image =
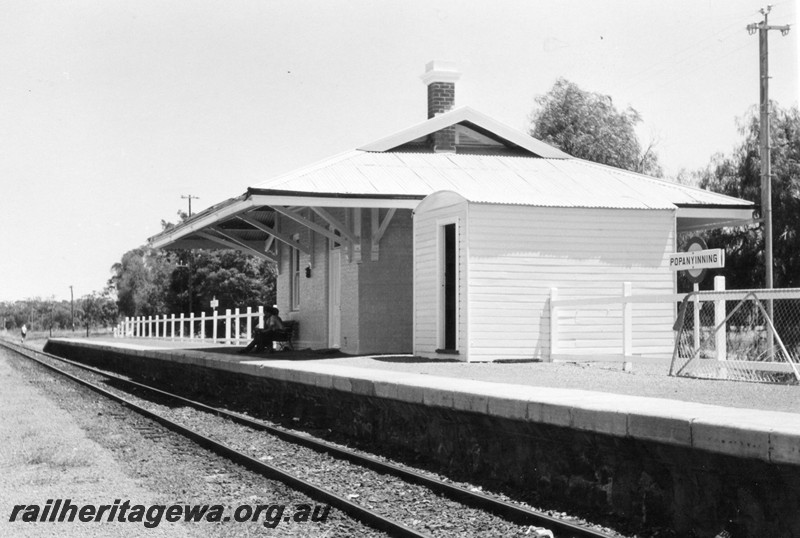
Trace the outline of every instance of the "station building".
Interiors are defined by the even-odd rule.
[[[677,250],[677,233],[752,222],[752,202],[578,159],[468,107],[453,108],[457,70],[448,62],[430,62],[422,78],[428,89],[428,119],[370,144],[254,186],[241,195],[212,206],[179,225],[149,239],[152,247],[174,249],[235,249],[275,262],[278,268],[277,303],[283,317],[299,321],[298,347],[337,348],[351,354],[412,353],[427,357],[479,361],[550,358],[548,298],[553,287],[564,297],[589,297],[615,294],[624,281],[652,293],[675,293],[676,279],[668,267],[668,255]],[[653,328],[644,337],[672,345],[672,305],[643,312],[636,322]],[[574,335],[590,347],[613,337],[601,328],[596,334]]]

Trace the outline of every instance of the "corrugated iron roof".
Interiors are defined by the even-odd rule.
[[[677,206],[731,207],[750,208],[751,202],[574,158],[564,159],[444,153],[380,153],[355,150],[308,168],[290,173],[257,185],[253,189],[282,190],[308,194],[331,193],[385,196],[398,195],[424,196],[442,190],[454,191],[475,202],[567,207],[642,208],[667,208]]]

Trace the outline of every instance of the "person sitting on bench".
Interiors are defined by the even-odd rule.
[[[270,354],[274,352],[273,340],[285,329],[283,323],[279,315],[279,309],[272,307],[267,309],[267,317],[264,324],[264,328],[256,328],[254,331],[254,339],[243,349],[239,353],[248,353],[255,348],[256,353],[264,352],[265,347]]]

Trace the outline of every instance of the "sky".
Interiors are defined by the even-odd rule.
[[[419,77],[430,60],[454,61],[463,75],[456,85],[456,106],[467,105],[517,129],[527,130],[537,96],[546,93],[560,76],[587,90],[609,95],[620,110],[632,106],[643,116],[638,135],[646,143],[652,140],[667,175],[704,167],[715,152],[729,152],[740,139],[735,121],[759,102],[758,37],[745,31],[748,24],[760,21],[766,0],[500,0],[496,1],[372,0],[126,0],[0,0],[0,302],[36,298],[63,300],[102,290],[123,253],[142,245],[189,204],[182,196],[192,195],[194,212],[245,192],[247,187],[394,133],[426,119],[426,89]],[[769,24],[794,26],[786,37],[773,30],[769,37],[770,97],[785,107],[797,104],[799,87],[797,1],[774,1]]]

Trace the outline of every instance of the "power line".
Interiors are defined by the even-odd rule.
[[[715,32],[689,44],[627,78],[630,83],[628,87],[635,87],[646,83],[654,78],[662,76],[665,71],[670,71],[674,70],[676,66],[698,58],[698,50],[703,51],[702,45],[707,42],[715,39],[719,42],[724,42],[735,36],[738,32],[741,25],[751,14],[749,11],[747,14],[738,14],[731,17],[736,20]],[[718,37],[723,34],[722,38]]]

